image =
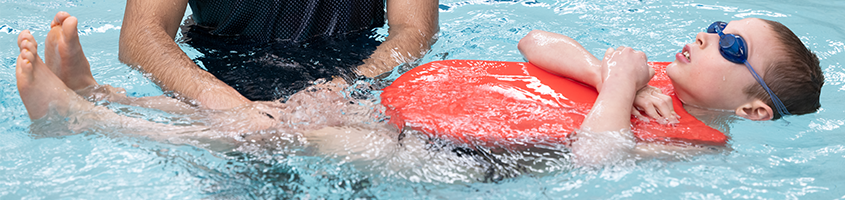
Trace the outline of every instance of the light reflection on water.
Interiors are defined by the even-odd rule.
[[[386,141],[362,143],[339,139],[336,148],[358,156],[393,155],[395,159],[373,159],[355,163],[336,157],[317,156],[309,145],[280,145],[270,148],[246,148],[232,152],[211,151],[187,145],[176,145],[120,136],[121,132],[85,132],[64,137],[42,138],[28,134],[30,122],[16,92],[13,65],[17,52],[13,41],[20,30],[31,29],[42,45],[52,14],[63,9],[80,18],[81,39],[98,82],[126,88],[130,96],[153,96],[163,94],[152,83],[117,60],[117,40],[125,2],[89,1],[59,1],[15,2],[0,8],[0,56],[2,60],[0,101],[0,138],[0,199],[81,197],[92,198],[117,196],[150,199],[219,197],[256,198],[286,196],[336,198],[567,198],[605,199],[612,198],[684,198],[688,199],[747,198],[781,199],[788,198],[842,198],[840,163],[845,163],[845,139],[839,132],[843,120],[842,105],[837,101],[842,95],[842,55],[845,32],[839,23],[845,19],[839,12],[845,5],[839,1],[627,1],[458,1],[443,0],[440,7],[441,36],[423,62],[446,59],[469,59],[522,61],[516,46],[519,39],[535,28],[568,35],[582,43],[592,54],[599,55],[607,48],[624,45],[643,51],[654,61],[668,61],[705,26],[716,20],[728,21],[745,17],[760,17],[779,21],[791,28],[820,58],[828,81],[822,96],[822,110],[815,114],[788,118],[789,123],[740,121],[731,127],[733,151],[727,155],[706,155],[679,162],[646,161],[633,166],[616,166],[599,170],[571,169],[557,157],[545,155],[543,151],[517,151],[461,157],[451,148],[442,148],[443,143],[428,143],[413,131],[406,131],[406,140],[425,147],[416,152],[396,147],[396,141],[384,139],[398,137],[399,132],[388,128],[352,127],[343,132],[356,132],[359,137],[378,137]],[[544,162],[545,166],[528,168],[499,163]],[[275,134],[297,136],[296,128]],[[552,153],[561,153],[558,147],[550,147]],[[303,122],[317,115],[303,115]],[[484,179],[500,180],[492,182],[475,182]]]

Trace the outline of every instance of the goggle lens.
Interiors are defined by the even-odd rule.
[[[719,34],[720,38],[720,42],[719,42],[721,54],[728,60],[732,62],[742,64],[747,60],[746,47],[744,40],[740,36],[732,34],[724,34],[722,31],[728,24],[725,22],[718,21],[711,24],[707,29],[707,33],[715,33]]]

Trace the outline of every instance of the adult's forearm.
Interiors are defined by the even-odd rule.
[[[196,101],[200,106],[212,109],[227,109],[235,107],[249,101],[235,90],[206,71],[198,67],[178,46],[175,42],[162,31],[146,29],[131,33],[122,34],[121,38],[120,55],[121,61],[149,75],[163,90],[172,91],[185,98]]]
[[[187,0],[177,1],[128,0],[121,32],[119,52],[119,57],[121,61],[147,74],[161,87],[165,90],[172,91],[185,98],[193,101],[203,107],[214,109],[226,109],[235,107],[249,101],[232,88],[197,66],[179,47],[174,40],[181,19],[187,4]]]
[[[388,38],[374,51],[369,58],[364,61],[366,63],[358,68],[358,74],[370,77],[374,77],[391,70],[396,66],[403,63],[413,62],[415,60],[421,58],[434,42],[434,33],[425,34],[414,28],[395,28],[391,27]]]
[[[435,41],[435,35],[439,30],[438,20],[439,13],[437,0],[387,0],[388,36],[384,42],[379,46],[369,58],[365,60],[365,64],[358,67],[358,73],[365,76],[374,77],[389,71],[394,67],[402,63],[408,63],[420,58],[428,51],[430,47]]]

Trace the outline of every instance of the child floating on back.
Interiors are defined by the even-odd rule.
[[[820,107],[818,100],[824,79],[817,59],[788,28],[776,22],[752,18],[726,23],[715,22],[706,32],[699,33],[693,43],[687,44],[676,57],[676,61],[667,67],[667,73],[672,80],[676,93],[686,106],[729,111],[739,116],[753,120],[773,120],[789,115],[812,113]],[[668,123],[678,120],[662,92],[645,86],[653,74],[644,54],[627,47],[609,49],[602,60],[591,55],[578,43],[566,36],[535,30],[519,42],[519,49],[530,62],[553,73],[580,81],[595,87],[600,92],[593,108],[587,116],[571,147],[576,163],[584,165],[601,165],[615,162],[635,154],[660,153],[660,147],[650,144],[636,144],[629,129],[631,115],[642,117],[646,116]],[[17,39],[21,52],[16,63],[16,73],[19,92],[31,119],[40,119],[51,113],[66,117],[83,111],[89,120],[112,121],[115,126],[157,127],[165,125],[119,115],[95,105],[75,92],[95,87],[108,91],[107,100],[179,113],[200,112],[196,107],[165,97],[127,98],[114,92],[120,89],[97,86],[78,40],[75,18],[61,11],[54,19],[46,44],[45,62],[36,54],[37,44],[29,31],[23,31]],[[286,121],[285,106],[277,103],[256,104],[222,113],[232,116],[216,116],[217,121],[205,128],[229,133],[240,131],[246,132],[264,130]],[[340,121],[312,123],[312,129],[321,130],[344,123]],[[151,137],[167,139],[172,136],[156,132],[143,134]],[[229,140],[243,141],[244,136],[234,133]],[[204,134],[194,134],[195,137],[217,137]],[[185,132],[203,132],[199,130],[179,130]],[[211,115],[222,115],[216,112],[205,112]],[[346,103],[340,98],[336,99],[341,104]]]
[[[789,115],[797,115],[815,112],[820,107],[819,98],[824,79],[816,56],[806,48],[790,30],[778,22],[754,18],[748,18],[727,23],[715,22],[704,32],[698,33],[694,42],[686,45],[676,56],[676,60],[665,69],[673,84],[675,92],[687,108],[691,107],[732,112],[741,117],[753,120],[773,120]],[[668,121],[677,120],[670,102],[659,96],[666,96],[659,92],[645,92],[654,88],[644,87],[650,78],[645,54],[627,47],[608,49],[603,60],[599,61],[572,39],[562,35],[535,30],[519,42],[519,49],[530,62],[551,72],[586,83],[597,88],[600,94],[593,108],[581,126],[582,130],[572,148],[575,158],[586,163],[605,163],[619,158],[608,158],[603,155],[619,155],[613,151],[630,151],[633,146],[630,131],[624,131],[630,127],[630,115],[641,116],[641,112],[651,117]],[[601,145],[596,143],[607,138],[617,138],[620,145]]]

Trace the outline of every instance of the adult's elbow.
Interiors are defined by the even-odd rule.
[[[131,27],[126,27],[128,28],[121,29],[119,40],[119,50],[118,55],[119,61],[125,64],[130,65],[135,65],[137,64],[136,60],[137,50],[138,45],[137,44],[139,40],[139,35],[134,31],[133,31]]]
[[[156,40],[162,40],[162,37],[156,37],[161,34],[156,34],[158,29],[154,28],[141,28],[142,26],[125,26],[125,28],[121,29],[119,40],[118,55],[119,61],[130,66],[136,66],[141,64],[143,57],[149,57],[144,54],[149,53],[149,49],[156,45],[154,44],[161,43]]]
[[[121,37],[119,47],[118,57],[120,62],[128,65],[132,65],[136,64],[132,56],[131,50],[132,49],[127,46],[125,41],[124,41],[123,37]]]
[[[427,45],[429,47],[433,45],[437,40],[438,39],[437,35],[440,30],[440,28],[438,24],[436,22],[435,24],[430,26],[426,34],[426,38],[428,42]]]

